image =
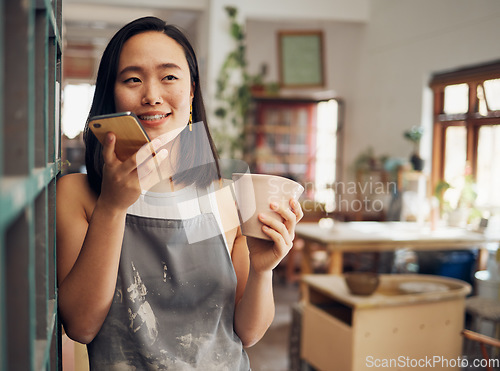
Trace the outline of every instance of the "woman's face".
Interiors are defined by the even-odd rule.
[[[114,90],[115,105],[117,112],[130,111],[138,116],[150,139],[187,125],[189,119],[190,107],[193,97],[193,88],[191,83],[189,67],[183,49],[175,40],[160,32],[148,31],[134,36],[127,40],[123,46],[120,56]]]

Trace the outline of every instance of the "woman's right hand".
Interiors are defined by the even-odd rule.
[[[116,210],[125,210],[137,200],[145,186],[155,182],[160,179],[158,166],[167,156],[168,152],[165,148],[161,150],[154,156],[151,154],[163,145],[162,140],[156,139],[142,147],[136,153],[124,161],[120,161],[117,157],[115,153],[116,136],[111,132],[107,134],[105,143],[103,147],[103,157],[104,161],[102,187],[98,202],[109,208]]]

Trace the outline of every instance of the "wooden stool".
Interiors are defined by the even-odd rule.
[[[500,340],[495,339],[466,329],[462,331],[462,334],[466,339],[474,341],[479,343],[483,358],[487,361],[486,370],[489,371],[493,371],[493,368],[490,363],[490,358],[486,349],[485,345],[487,345],[498,348],[500,347]]]

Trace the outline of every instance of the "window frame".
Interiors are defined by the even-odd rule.
[[[466,161],[470,166],[473,177],[476,178],[478,166],[477,167],[479,131],[482,126],[495,125],[500,125],[500,110],[488,110],[488,115],[480,115],[479,110],[479,103],[477,92],[478,85],[485,85],[483,81],[500,78],[500,60],[497,61],[433,75],[429,85],[433,92],[433,133],[431,178],[432,190],[444,177],[446,129],[451,126],[464,126],[466,130]],[[469,87],[468,112],[459,114],[444,114],[444,91],[446,86],[452,85],[466,83]]]

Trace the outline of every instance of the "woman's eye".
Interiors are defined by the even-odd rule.
[[[127,83],[131,82],[132,83],[137,83],[141,82],[139,78],[133,77],[127,79],[123,82]]]
[[[164,77],[164,80],[173,81],[171,80],[176,80],[177,78],[176,76],[172,75],[168,75]]]

